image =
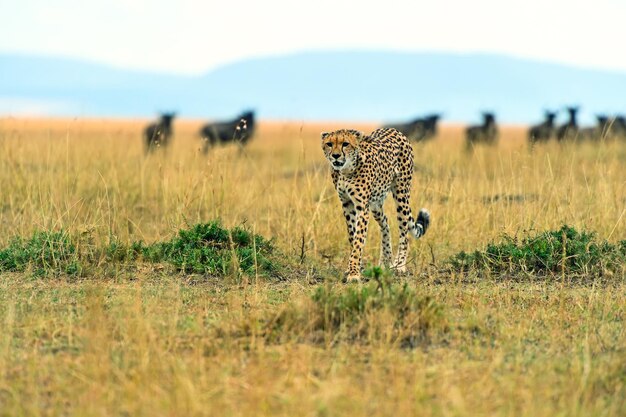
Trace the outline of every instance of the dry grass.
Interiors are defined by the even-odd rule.
[[[360,343],[304,336],[296,326],[278,343],[268,343],[258,325],[285,311],[304,309],[316,285],[309,284],[311,276],[333,278],[345,261],[347,248],[343,219],[319,146],[319,131],[337,128],[337,124],[262,123],[255,139],[243,153],[235,147],[218,148],[205,158],[195,135],[199,122],[177,121],[172,149],[145,158],[140,137],[144,121],[46,121],[1,119],[0,124],[0,246],[16,235],[28,235],[38,229],[61,229],[90,236],[96,245],[113,239],[154,241],[169,238],[182,226],[220,217],[228,227],[245,221],[256,232],[273,238],[289,264],[298,264],[304,238],[305,265],[296,267],[286,282],[194,280],[146,266],[114,277],[90,276],[76,282],[63,278],[37,279],[27,274],[0,275],[0,415],[320,415],[438,415],[620,416],[626,414],[626,286],[622,276],[608,284],[596,280],[584,285],[532,280],[513,282],[486,277],[470,280],[434,268],[459,250],[474,250],[506,233],[517,234],[571,224],[613,242],[626,238],[626,143],[610,143],[539,147],[531,153],[525,146],[523,128],[504,128],[499,148],[463,153],[462,127],[446,126],[435,141],[417,146],[412,208],[428,207],[433,215],[432,228],[422,241],[411,243],[411,288],[442,305],[446,324],[413,349],[403,348],[388,334]],[[373,225],[366,255],[369,262],[377,261],[379,232]],[[382,314],[364,318],[383,330],[388,316]]]

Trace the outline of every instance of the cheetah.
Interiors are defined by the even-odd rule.
[[[346,129],[321,133],[323,151],[331,167],[332,179],[343,207],[351,250],[346,277],[348,282],[361,280],[362,254],[366,239],[370,211],[380,227],[382,236],[381,263],[385,266],[394,268],[399,273],[406,273],[408,242],[407,235],[409,231],[416,239],[424,235],[430,223],[430,213],[425,209],[421,209],[416,220],[412,217],[409,200],[413,167],[413,150],[406,136],[392,128],[380,128],[365,137],[360,131]],[[395,262],[391,262],[392,255],[391,238],[387,218],[383,211],[383,203],[390,190],[396,203],[399,228],[399,247]]]

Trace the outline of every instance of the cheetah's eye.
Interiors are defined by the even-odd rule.
[[[327,141],[326,146],[331,147],[332,147],[333,143],[332,142],[328,142]]]
[[[349,145],[349,142],[343,142],[342,144],[342,148],[343,146],[344,148]]]

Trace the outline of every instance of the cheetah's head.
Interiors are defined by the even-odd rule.
[[[360,131],[343,129],[332,132],[324,132],[321,134],[322,144],[322,148],[332,168],[337,171],[354,168],[358,156],[359,142],[363,135]]]

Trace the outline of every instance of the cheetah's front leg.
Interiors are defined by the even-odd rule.
[[[366,239],[369,220],[369,207],[355,207],[356,217],[356,229],[352,238],[352,246],[349,263],[347,274],[347,281],[350,282],[360,281],[361,277],[362,255]]]
[[[380,262],[382,266],[387,267],[391,266],[392,257],[392,253],[391,238],[389,226],[387,218],[383,211],[382,204],[372,205],[371,211],[374,218],[380,226],[381,234],[381,247]]]
[[[352,248],[354,235],[356,228],[356,212],[355,207],[352,201],[349,197],[344,197],[346,198],[342,198],[342,206],[347,228],[348,234],[349,243]]]

